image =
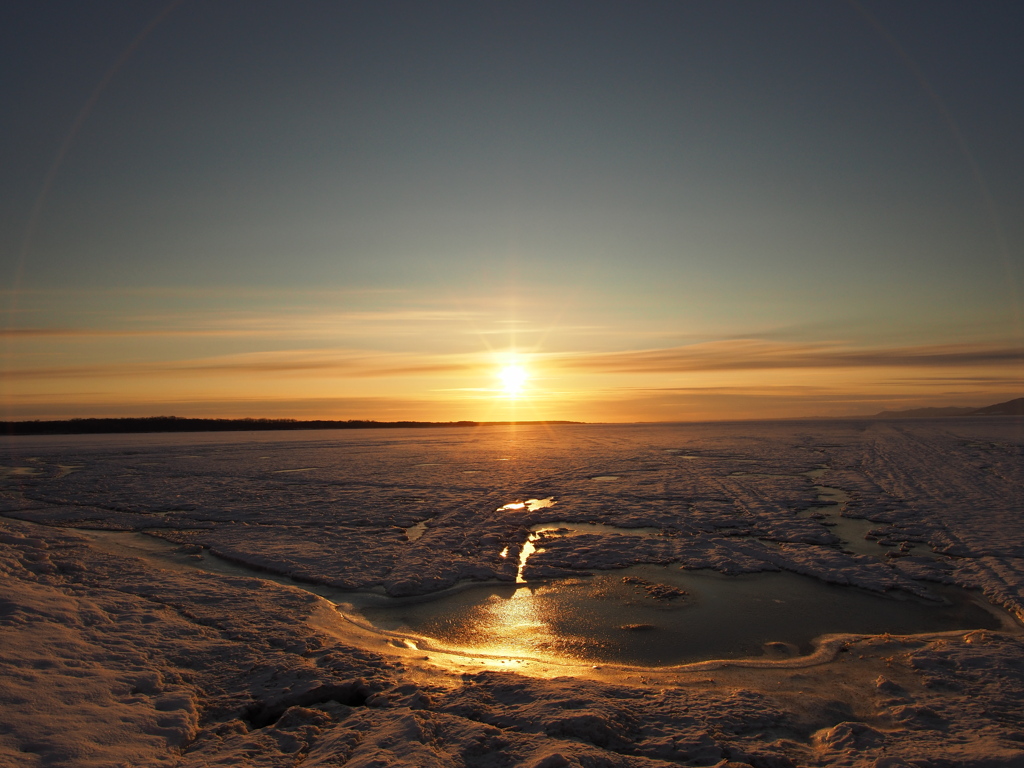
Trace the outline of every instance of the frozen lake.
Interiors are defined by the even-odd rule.
[[[20,765],[120,765],[294,764],[415,765],[474,764],[482,749],[524,766],[647,765],[914,765],[937,754],[958,765],[1017,765],[1022,758],[1020,702],[1024,696],[1024,487],[1021,419],[897,422],[817,422],[84,437],[6,440],[0,460],[0,698],[6,718],[0,751]],[[815,636],[842,633],[810,652]]]
[[[1018,464],[993,462],[994,450],[1021,425],[1013,419],[880,424],[809,422],[712,425],[493,427],[458,429],[12,438],[5,444],[3,514],[50,525],[147,533],[179,548],[180,560],[202,569],[221,557],[250,569],[329,587],[355,604],[364,617],[385,629],[426,636],[443,645],[493,653],[564,656],[583,660],[658,665],[703,659],[807,652],[811,638],[827,633],[902,633],[997,626],[999,620],[955,586],[985,589],[997,603],[1001,594],[971,549],[1022,554],[1019,516],[996,539],[986,535],[997,522],[982,509],[1019,504]],[[680,591],[674,596],[653,596],[659,585]]]

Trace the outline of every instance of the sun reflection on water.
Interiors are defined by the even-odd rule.
[[[535,599],[534,590],[527,588],[518,588],[508,597],[494,595],[481,606],[473,631],[472,645],[474,652],[488,655],[512,657],[541,653],[546,655],[559,645],[559,639],[545,618],[539,601]]]
[[[499,507],[497,511],[516,511],[525,509],[530,512],[554,506],[556,503],[553,497],[549,497],[544,499],[529,499],[525,501],[518,501],[509,503]]]
[[[523,584],[527,582],[524,576],[524,571],[527,560],[537,550],[534,541],[540,536],[536,533],[531,533],[521,548],[517,573],[516,579],[516,583]]]

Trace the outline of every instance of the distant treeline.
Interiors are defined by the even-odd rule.
[[[20,435],[97,434],[132,433],[264,431],[362,429],[399,428],[472,427],[495,425],[509,425],[574,424],[582,422],[563,421],[489,422],[462,421],[452,422],[427,422],[411,421],[383,422],[368,420],[348,420],[344,421],[246,418],[242,419],[213,419],[161,416],[138,418],[78,418],[66,420],[40,421],[0,422],[0,434]]]

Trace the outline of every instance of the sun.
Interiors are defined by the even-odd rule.
[[[507,396],[512,397],[516,397],[521,394],[530,375],[523,366],[518,364],[507,364],[498,371],[498,378],[501,380],[503,389]]]

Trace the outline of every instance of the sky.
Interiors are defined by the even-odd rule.
[[[144,415],[353,419],[667,421],[867,415],[886,409],[995,403],[1024,394],[1024,6],[1014,0],[773,0],[374,2],[229,0],[39,0],[0,7],[0,282],[5,316],[0,419]]]

